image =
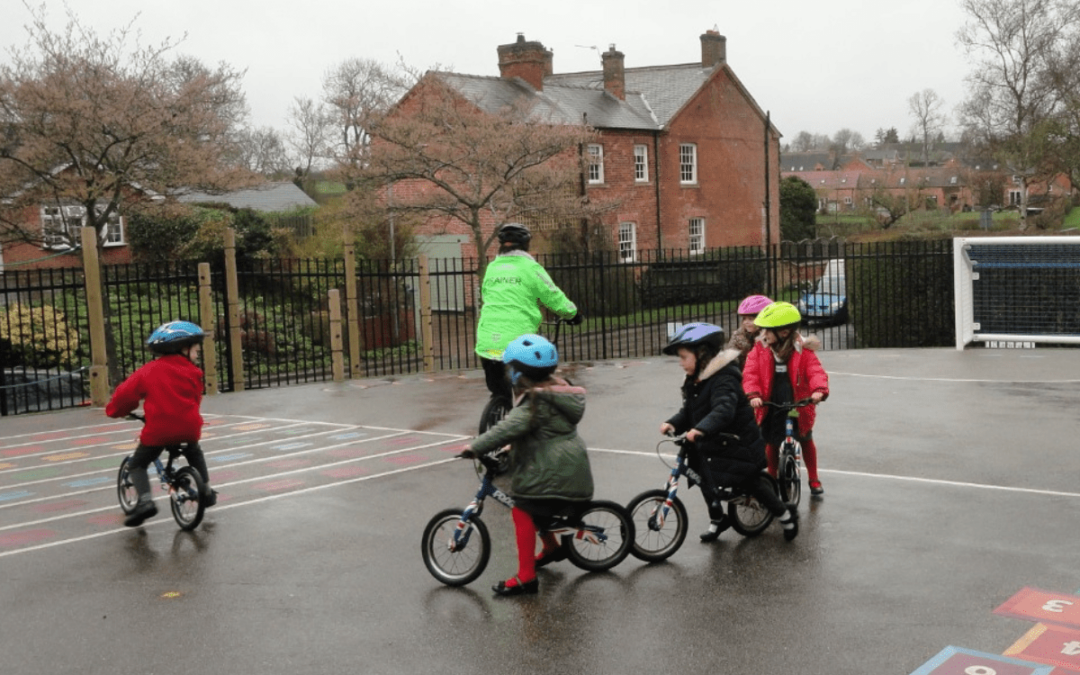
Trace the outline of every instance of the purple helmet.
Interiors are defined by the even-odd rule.
[[[737,310],[737,315],[746,315],[755,316],[763,309],[774,302],[765,295],[751,295],[743,300],[740,304]]]

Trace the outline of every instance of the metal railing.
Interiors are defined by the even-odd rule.
[[[782,245],[767,253],[758,248],[639,251],[631,261],[611,252],[536,257],[583,313],[586,322],[559,335],[562,360],[580,362],[658,355],[675,325],[691,321],[709,321],[734,330],[738,300],[755,292],[798,303],[827,270],[842,269],[846,280],[845,314],[807,326],[803,333],[819,335],[823,349],[954,346],[954,314],[951,240],[868,244]],[[253,388],[332,380],[329,290],[348,288],[346,267],[341,260],[245,260],[236,266],[241,359],[233,360],[225,265],[216,263],[211,274],[213,325],[203,327],[215,333],[220,391],[230,391],[232,381]],[[343,333],[357,332],[359,361],[347,365],[354,376],[379,377],[432,370],[456,370],[480,367],[474,349],[479,287],[476,259],[358,261],[355,273],[356,317],[342,316]],[[85,405],[90,350],[82,272],[73,270],[32,270],[0,275],[0,415]],[[158,324],[177,318],[198,320],[198,263],[184,261],[168,264],[103,266],[110,330],[111,377],[118,382],[150,358],[141,343]],[[31,336],[72,335],[65,352]],[[430,317],[430,345],[423,342],[425,317]],[[26,335],[16,331],[19,320],[33,323]],[[422,289],[430,299],[427,307],[421,305]],[[231,372],[235,362],[244,372]]]

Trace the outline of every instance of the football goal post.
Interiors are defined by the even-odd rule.
[[[1080,237],[1046,237],[954,238],[954,263],[956,346],[960,350],[974,342],[1080,344]]]

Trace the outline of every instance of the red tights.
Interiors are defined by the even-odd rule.
[[[524,583],[531,581],[536,578],[535,562],[537,557],[536,550],[537,529],[530,514],[515,506],[512,510],[512,518],[514,523],[519,567],[517,579]],[[557,548],[558,543],[554,535],[547,533],[541,535],[544,552],[549,552]],[[509,587],[517,585],[517,581],[511,579],[505,584]]]
[[[812,438],[808,439],[800,439],[803,461],[806,468],[809,481],[818,481],[817,454],[816,446]],[[777,473],[778,459],[778,447],[770,444],[766,446],[766,451],[768,466],[768,471],[771,476],[776,477]]]

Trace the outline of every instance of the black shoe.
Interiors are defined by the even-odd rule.
[[[708,530],[700,534],[700,541],[707,543],[712,542],[718,539],[720,535],[730,527],[730,525],[725,517],[723,520],[715,521],[717,520],[711,521],[710,526]]]
[[[208,493],[202,496],[202,502],[205,507],[210,507],[215,506],[217,502],[218,492],[215,490],[211,489]]]
[[[788,511],[790,515],[790,520],[780,522],[783,528],[783,536],[786,541],[791,541],[798,535],[799,527],[799,517],[797,509],[795,506],[788,506]]]
[[[818,496],[823,495],[824,491],[822,485],[820,481],[812,481],[809,483],[811,494],[814,496]]]
[[[129,515],[125,519],[124,524],[129,527],[138,527],[147,519],[157,515],[157,508],[153,501],[140,501]]]
[[[535,560],[535,568],[538,569],[552,563],[564,560],[568,557],[564,547],[561,546],[549,553],[541,554],[543,555]]]
[[[526,594],[538,594],[538,579],[534,579],[528,582],[523,583],[515,577],[517,584],[513,586],[507,586],[506,581],[500,581],[497,585],[492,588],[496,595],[509,597]]]

